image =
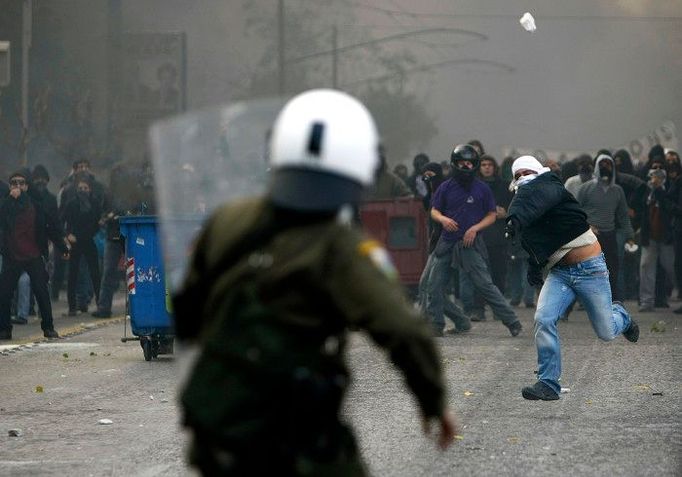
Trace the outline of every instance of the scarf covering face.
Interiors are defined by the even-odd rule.
[[[78,191],[77,194],[79,205],[79,209],[81,213],[86,213],[90,212],[91,208],[92,208],[90,198],[90,193],[86,192]]]
[[[550,172],[549,168],[543,166],[535,157],[528,155],[517,158],[512,165],[512,174],[514,177],[519,170],[531,170],[535,173],[520,177],[514,180],[510,183],[509,190],[513,192],[517,192],[519,186],[529,183],[540,175],[546,172]]]

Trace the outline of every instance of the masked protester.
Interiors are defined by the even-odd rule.
[[[457,145],[451,155],[451,178],[442,183],[433,196],[431,210],[431,218],[442,225],[443,230],[432,255],[433,264],[427,287],[427,309],[436,335],[442,334],[444,325],[443,312],[443,297],[451,266],[456,266],[469,276],[476,289],[491,308],[495,316],[508,328],[511,335],[516,336],[521,332],[522,326],[515,313],[497,287],[493,283],[487,263],[487,249],[479,232],[495,222],[497,215],[496,205],[491,189],[476,176],[480,165],[480,157],[472,145]]]
[[[595,159],[594,178],[581,186],[577,193],[577,199],[587,216],[587,220],[592,230],[596,235],[604,255],[606,264],[609,271],[609,279],[613,300],[623,300],[623,294],[618,285],[617,281],[620,268],[619,251],[617,235],[619,229],[623,234],[627,243],[634,245],[634,234],[628,214],[628,208],[626,198],[622,188],[614,182],[616,174],[614,160],[606,154],[601,154]]]
[[[69,316],[77,315],[76,289],[81,258],[85,259],[96,298],[99,298],[100,282],[100,275],[98,254],[94,238],[99,229],[99,222],[102,215],[102,209],[100,201],[94,199],[89,177],[85,174],[78,174],[75,179],[76,195],[69,200],[65,206],[62,217],[68,239],[72,247],[69,268],[67,288],[67,293],[69,309]]]
[[[436,261],[433,253],[442,232],[442,225],[438,222],[429,217],[429,241],[428,248],[429,256],[420,277],[418,288],[418,306],[425,316],[429,317],[428,302],[428,286],[433,284],[432,280],[443,280],[449,284],[454,270],[451,266],[446,270],[447,276],[431,276]],[[454,326],[449,332],[451,335],[471,331],[471,320],[455,302],[451,300],[445,286],[439,289],[441,295],[438,299],[443,303],[443,315],[451,320]],[[428,194],[424,199],[425,210],[430,210],[432,195],[447,178],[443,174],[442,166],[438,163],[432,162],[425,165],[422,177],[422,183],[428,187]],[[442,327],[434,325],[434,336],[443,336]],[[431,293],[439,292],[434,288]]]
[[[68,248],[60,231],[58,223],[46,212],[42,203],[31,197],[29,192],[30,171],[22,169],[12,174],[9,178],[10,193],[0,202],[0,252],[3,257],[3,266],[0,275],[0,340],[12,340],[12,326],[10,320],[10,302],[17,286],[18,278],[25,271],[29,276],[41,317],[41,327],[45,337],[55,338],[59,336],[54,328],[51,303],[48,288],[48,276],[45,266],[48,254],[48,240],[64,254],[68,254]]]
[[[621,333],[628,341],[637,342],[639,335],[638,326],[621,302],[612,302],[608,271],[600,245],[587,220],[587,216],[573,196],[565,188],[560,179],[531,156],[523,156],[515,160],[512,169],[514,176],[513,188],[516,194],[509,207],[505,236],[514,240],[519,240],[529,256],[528,282],[534,286],[542,285],[535,314],[535,340],[538,357],[538,380],[534,385],[522,388],[522,397],[531,400],[558,400],[560,395],[561,359],[557,322],[576,297],[583,304],[597,336],[604,341],[610,341]],[[543,271],[549,273],[543,284]]]
[[[207,475],[366,475],[352,433],[338,418],[349,374],[344,363],[347,329],[351,326],[365,331],[389,353],[394,363],[405,373],[407,384],[416,396],[426,424],[434,417],[440,424],[440,446],[446,448],[452,441],[456,426],[446,406],[440,361],[426,325],[405,301],[386,252],[377,242],[367,239],[349,223],[353,209],[373,180],[378,162],[378,138],[373,120],[364,106],[346,94],[330,90],[312,90],[289,100],[275,122],[270,145],[271,182],[266,196],[224,206],[212,215],[200,236],[184,286],[174,300],[176,334],[180,340],[198,341],[202,350],[181,397],[185,423],[193,432],[191,462]]]

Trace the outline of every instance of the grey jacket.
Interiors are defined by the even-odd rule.
[[[622,230],[627,240],[634,239],[634,234],[628,214],[628,208],[626,199],[623,189],[615,183],[615,164],[609,156],[600,155],[595,162],[594,174],[595,178],[581,185],[577,193],[577,199],[587,215],[588,223],[602,232],[611,232],[617,230]],[[599,166],[602,161],[610,161],[613,173],[608,184],[601,180],[599,172]]]

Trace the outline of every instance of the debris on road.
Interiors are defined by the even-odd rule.
[[[23,434],[22,433],[21,429],[12,429],[8,430],[8,436],[11,437],[19,437]]]
[[[109,419],[100,419],[98,422],[98,424],[103,425],[109,425],[113,424],[113,421]]]
[[[43,393],[44,391],[44,390],[43,386],[39,385],[37,385],[35,389],[35,392],[38,393]]]
[[[661,333],[666,331],[666,322],[662,320],[660,320],[651,324],[651,332],[657,332]]]

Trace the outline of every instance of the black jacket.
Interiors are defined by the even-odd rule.
[[[534,266],[545,266],[549,257],[561,247],[586,232],[589,228],[586,215],[573,195],[566,190],[558,176],[551,172],[546,172],[530,182],[519,187],[517,192],[509,207],[508,220],[513,220],[519,225],[521,233],[521,241],[523,248],[530,254],[529,263]]]
[[[504,230],[506,219],[497,219],[494,223],[482,231],[482,236],[486,246],[490,248],[499,247],[506,247],[507,243],[504,237]],[[495,199],[496,205],[508,209],[510,202],[513,197],[509,189],[509,184],[499,177],[495,176],[494,180],[490,181],[483,179],[481,180],[490,187],[493,193]]]
[[[28,200],[35,209],[35,223],[36,241],[41,253],[44,258],[48,258],[48,239],[52,242],[55,247],[63,253],[67,251],[62,232],[58,222],[55,217],[48,213],[42,202],[34,199],[28,194]],[[14,230],[16,217],[18,210],[18,201],[10,196],[7,196],[0,201],[0,252],[3,256],[7,254],[9,235]]]
[[[665,187],[661,187],[654,190],[648,189],[647,203],[643,215],[642,213],[640,242],[642,246],[649,246],[651,238],[650,208],[651,204],[655,204],[655,206],[660,207],[661,215],[661,223],[663,227],[663,238],[662,243],[670,245],[673,241],[673,217],[681,212],[680,211],[671,192],[676,195],[676,191],[668,191]]]
[[[621,186],[625,194],[628,207],[635,212],[634,217],[631,217],[632,228],[636,230],[640,227],[643,213],[645,209],[646,201],[648,190],[645,182],[635,175],[619,172],[615,176],[615,183]]]
[[[65,204],[62,216],[62,220],[65,226],[66,234],[74,234],[78,241],[84,241],[91,240],[97,233],[100,227],[99,222],[102,215],[102,209],[100,203],[90,197],[88,209],[84,210],[78,197],[73,197]]]

